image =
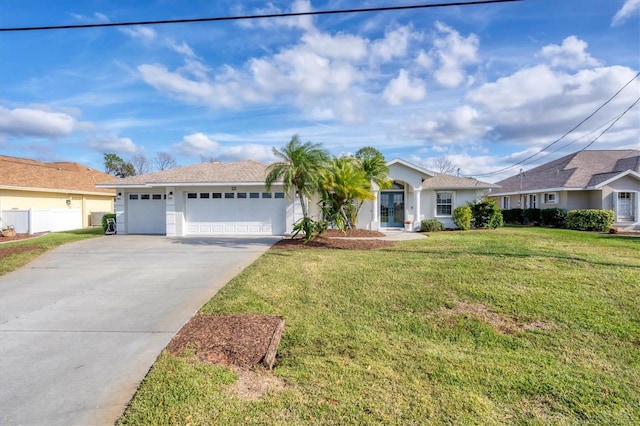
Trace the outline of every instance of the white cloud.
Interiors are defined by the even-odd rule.
[[[243,144],[222,149],[217,156],[221,161],[230,161],[253,160],[264,163],[269,163],[273,162],[275,158],[273,155],[271,147],[257,144]]]
[[[310,50],[319,55],[330,58],[337,59],[359,61],[366,57],[369,42],[365,39],[356,35],[340,33],[333,35],[317,31],[313,31],[304,34],[301,40]]]
[[[196,56],[194,52],[190,46],[184,41],[179,43],[172,39],[168,38],[165,41],[170,48],[176,52],[188,57],[192,58]]]
[[[426,87],[424,83],[421,79],[415,78],[413,79],[409,77],[408,73],[405,69],[401,69],[398,76],[390,81],[383,93],[383,96],[389,104],[395,106],[400,105],[406,101],[415,102],[424,99],[426,92]]]
[[[535,144],[554,140],[597,109],[602,103],[633,78],[635,71],[622,66],[602,67],[579,71],[573,74],[554,70],[544,64],[521,70],[512,75],[484,85],[468,93],[467,99],[480,109],[494,127],[492,133],[494,138],[512,143]],[[620,113],[635,100],[635,96],[640,90],[640,82],[635,81],[616,98],[567,140],[575,139],[585,132],[596,127]],[[632,115],[628,115],[603,137],[603,141],[616,139],[616,134],[634,126]]]
[[[463,105],[450,112],[441,112],[434,114],[414,114],[406,120],[401,129],[401,133],[414,139],[424,140],[428,144],[432,143],[445,144],[452,144],[460,142],[472,142],[477,138],[485,134],[487,129],[481,120],[478,111],[474,108],[467,105]]]
[[[185,136],[181,142],[172,146],[180,154],[197,156],[198,155],[206,155],[210,154],[218,149],[219,145],[217,142],[211,139],[206,135],[200,132]]]
[[[131,27],[119,27],[120,31],[132,37],[143,41],[144,42],[150,42],[156,39],[157,35],[156,31],[150,27],[140,26],[135,26]]]
[[[309,31],[314,29],[313,17],[310,15],[265,19],[241,20],[237,21],[238,25],[245,28],[255,28],[272,29],[280,27],[303,29]],[[241,5],[234,7],[234,14],[238,16],[251,15],[265,15],[280,14],[286,12],[269,1],[264,8],[255,8],[250,12],[246,12]],[[311,12],[313,10],[309,0],[295,0],[291,7],[290,12],[297,13]]]
[[[543,47],[540,54],[544,59],[549,60],[552,67],[565,67],[571,69],[578,69],[592,67],[601,65],[601,63],[585,51],[589,43],[579,39],[574,34],[564,39],[561,46],[554,44],[548,45]]]
[[[611,22],[611,26],[617,26],[622,24],[633,15],[640,12],[640,0],[626,0],[622,7],[614,16]]]
[[[119,137],[115,135],[109,135],[105,137],[95,137],[90,142],[90,147],[101,152],[110,152],[124,154],[133,154],[137,152],[137,147],[130,138],[123,137]]]
[[[430,53],[438,64],[438,67],[434,74],[436,81],[441,85],[448,88],[454,88],[459,86],[466,78],[465,68],[469,65],[479,62],[478,54],[479,44],[479,39],[475,34],[471,34],[467,37],[463,37],[458,31],[437,21],[436,26],[437,35],[433,42],[434,46]]]
[[[83,23],[106,23],[110,22],[109,18],[105,14],[98,12],[94,12],[93,16],[88,16],[80,14],[70,13],[71,16],[77,20]]]
[[[420,67],[428,70],[432,68],[433,64],[433,60],[432,59],[424,50],[420,50],[417,56],[415,61]]]
[[[370,48],[372,60],[383,63],[390,62],[392,59],[397,58],[405,57],[409,46],[409,41],[413,38],[421,38],[418,33],[411,31],[411,26],[402,26],[386,32],[383,39],[373,41]]]
[[[56,138],[70,135],[80,125],[75,118],[67,113],[28,108],[17,108],[10,110],[0,106],[0,134],[20,137],[31,136],[49,138]]]

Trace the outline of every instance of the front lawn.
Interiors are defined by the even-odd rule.
[[[104,235],[103,229],[99,227],[52,233],[22,240],[0,244],[0,276],[22,267],[36,258],[45,252],[61,245],[72,242]],[[3,238],[0,238],[1,243]]]
[[[272,377],[279,385],[260,398],[237,394],[239,372],[195,361],[188,354],[178,359],[163,351],[119,423],[124,424],[400,424],[449,423],[453,424],[552,423],[639,424],[640,414],[640,238],[535,228],[505,228],[491,231],[446,232],[429,234],[429,238],[398,243],[395,247],[371,251],[337,250],[291,250],[271,249],[203,307],[201,313],[258,313],[283,315],[287,324]]]

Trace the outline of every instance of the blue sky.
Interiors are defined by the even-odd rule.
[[[334,155],[353,152],[364,146],[375,146],[389,159],[400,158],[435,170],[434,160],[445,157],[465,174],[491,182],[585,147],[640,96],[640,78],[636,78],[615,99],[571,134],[525,164],[499,173],[484,175],[511,165],[541,150],[588,116],[635,76],[640,69],[640,0],[526,0],[521,2],[420,10],[245,21],[0,33],[0,154],[50,161],[76,161],[102,170],[104,153],[116,153],[125,159],[139,153],[151,158],[160,150],[174,154],[180,165],[198,163],[203,155],[227,162],[248,159],[271,162],[271,147],[282,147],[293,135],[322,144]],[[190,18],[430,3],[426,1],[390,1],[300,0],[294,1],[158,0],[154,1],[96,0],[1,0],[0,27],[9,27]],[[640,149],[640,103],[626,114],[588,149]]]

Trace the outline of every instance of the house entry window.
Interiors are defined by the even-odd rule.
[[[437,199],[436,200],[436,216],[451,216],[452,212],[452,192],[438,192],[436,195]]]
[[[530,196],[529,194],[529,208],[538,208],[537,203],[537,197],[535,194],[531,194]]]
[[[505,209],[510,209],[510,197],[506,196],[505,195],[502,199],[502,208]]]

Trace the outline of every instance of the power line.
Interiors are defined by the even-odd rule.
[[[478,177],[491,176],[513,168],[524,163],[525,162],[540,154],[563,139],[568,135],[575,130],[592,117],[605,106],[611,102],[615,98],[630,84],[637,78],[640,76],[640,72],[639,72],[612,96],[592,113],[558,138],[540,150],[524,159],[512,165],[495,171],[482,174],[474,175],[474,177]],[[610,125],[607,130],[611,127]],[[615,122],[611,125],[615,124]]]
[[[629,111],[636,105],[640,102],[640,97],[638,98],[637,98],[633,104],[632,104],[621,114],[605,129],[593,140],[587,145],[580,150],[583,151],[593,144],[594,143],[604,134],[620,119]]]
[[[441,3],[400,6],[394,6],[371,8],[328,10],[324,11],[293,12],[287,13],[277,13],[261,15],[252,15],[217,17],[185,19],[163,20],[137,21],[109,23],[41,26],[27,27],[12,27],[0,28],[0,32],[32,31],[45,30],[72,29],[88,28],[111,27],[145,25],[153,25],[183,23],[210,22],[246,20],[291,17],[360,13],[390,11],[410,10],[459,6],[466,6],[526,1],[524,0],[476,0],[476,1]]]

